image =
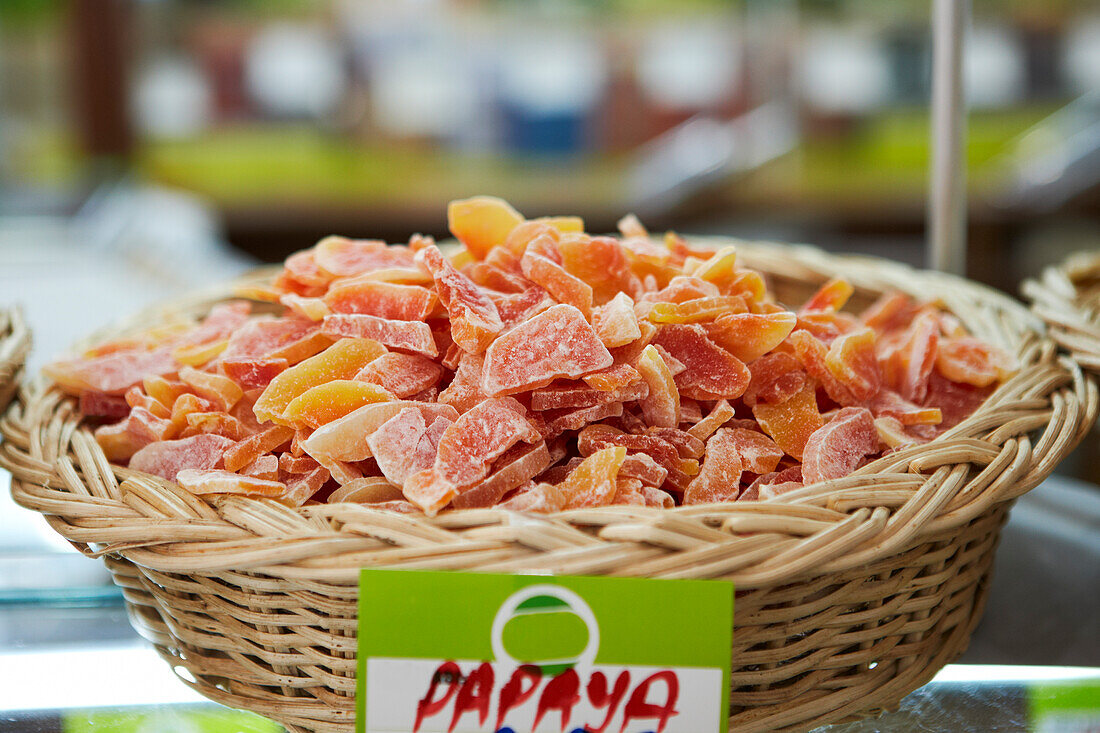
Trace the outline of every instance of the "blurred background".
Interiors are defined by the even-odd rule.
[[[595,230],[608,229],[629,209],[653,227],[794,239],[920,261],[928,160],[929,2],[856,0],[136,0],[2,0],[0,15],[0,213],[18,216],[74,212],[111,186],[155,187],[188,194],[211,214],[224,241],[263,260],[276,260],[332,231],[404,239],[413,231],[442,234],[444,202],[477,192],[503,195],[526,214],[581,213]],[[1067,250],[1098,243],[1100,229],[1100,8],[1087,0],[975,0],[965,66],[970,107],[971,276],[1015,293],[1019,279]]]
[[[330,233],[406,240],[412,232],[445,235],[445,202],[476,194],[502,195],[526,215],[582,214],[592,232],[610,230],[624,213],[635,211],[651,229],[805,242],[922,264],[929,153],[930,0],[47,0],[0,0],[0,304],[23,303],[36,334],[32,368],[60,354],[72,341],[149,303],[282,258]],[[968,135],[969,277],[1017,295],[1020,281],[1075,250],[1100,248],[1100,8],[1094,0],[974,0],[964,70],[970,109]],[[1100,441],[1095,433],[1053,479],[1018,504],[1005,535],[998,586],[967,661],[1100,665],[1100,534]],[[116,589],[101,566],[60,548],[43,521],[13,506],[0,475],[0,650],[37,643],[65,644],[92,639],[133,641]]]

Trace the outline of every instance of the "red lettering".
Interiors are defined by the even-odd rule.
[[[474,710],[478,712],[479,725],[483,725],[488,715],[494,682],[494,672],[491,665],[487,662],[480,665],[465,678],[455,701],[454,711],[449,731],[454,731],[460,718],[465,712]]]
[[[623,722],[620,733],[625,730],[629,722],[633,719],[659,719],[657,733],[662,733],[669,719],[679,713],[675,709],[675,705],[678,699],[679,683],[677,675],[669,669],[653,674],[641,682],[632,694],[624,710]],[[647,701],[651,685],[658,681],[663,681],[667,686],[667,695],[663,705],[652,704]]]
[[[414,729],[414,733],[418,731],[424,719],[437,714],[444,709],[456,691],[461,675],[458,665],[452,661],[447,661],[440,665],[433,675],[427,692],[417,705],[417,712]],[[441,681],[448,684],[446,693],[443,697],[437,700],[433,698]]]
[[[607,678],[601,671],[595,671],[589,681],[586,688],[589,701],[597,709],[607,707],[607,713],[602,724],[598,727],[586,724],[585,729],[590,733],[603,733],[610,724],[617,710],[629,687],[630,681],[630,672],[624,669],[618,676],[613,690],[609,692],[607,688]]]
[[[542,673],[539,667],[532,665],[524,665],[517,668],[513,673],[510,679],[502,688],[499,696],[498,713],[495,728],[498,729],[502,728],[507,713],[523,704],[527,700],[534,695],[541,681]],[[523,686],[525,680],[530,680],[530,686],[524,691]]]
[[[558,675],[548,682],[540,697],[532,730],[537,729],[544,715],[551,710],[561,710],[561,731],[565,730],[570,720],[573,708],[581,699],[579,693],[580,682],[578,674],[571,668]]]

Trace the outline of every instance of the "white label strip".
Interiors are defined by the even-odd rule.
[[[722,671],[708,668],[599,665],[577,670],[577,699],[564,721],[560,705],[554,706],[555,692],[546,693],[551,676],[544,676],[536,683],[527,677],[517,689],[525,692],[534,686],[533,692],[509,708],[500,726],[496,727],[501,704],[510,698],[505,690],[516,668],[492,664],[492,687],[475,685],[470,675],[481,666],[481,662],[465,660],[457,662],[460,673],[456,679],[451,675],[438,675],[443,660],[372,658],[367,660],[366,733],[481,733],[496,731],[519,733],[569,733],[602,726],[608,719],[609,707],[614,709],[605,731],[632,733],[702,733],[725,730],[726,715],[722,709]],[[476,700],[487,696],[488,715],[482,724]],[[661,729],[661,711],[670,708],[674,711]],[[533,727],[541,702],[545,711],[537,729]],[[432,678],[439,677],[435,691],[430,691]],[[615,689],[624,671],[630,676]],[[457,706],[465,708],[454,720]],[[605,685],[600,684],[598,672],[603,674]],[[624,716],[631,716],[624,730]],[[418,728],[418,710],[422,710]]]

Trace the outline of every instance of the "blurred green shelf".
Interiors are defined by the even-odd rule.
[[[383,211],[399,218],[401,211],[438,211],[442,201],[478,193],[499,194],[529,213],[620,212],[629,205],[626,182],[632,159],[629,154],[564,157],[509,157],[497,154],[441,150],[426,144],[386,144],[306,126],[256,124],[220,128],[191,140],[142,142],[133,158],[133,171],[142,179],[195,192],[226,212],[247,212],[252,218],[267,211],[277,218],[281,210],[328,212]],[[721,195],[731,207],[853,211],[863,208],[922,209],[926,190],[929,143],[927,109],[898,109],[814,135],[792,153],[727,186]],[[1054,105],[1038,105],[1004,111],[971,113],[968,135],[968,184],[972,198],[996,193],[1007,179],[1001,156],[1019,135],[1058,108]],[[26,179],[38,183],[63,182],[78,176],[81,169],[72,144],[64,135],[46,130],[11,163]]]

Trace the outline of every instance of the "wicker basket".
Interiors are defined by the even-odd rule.
[[[15,393],[23,367],[31,346],[31,337],[20,310],[16,308],[0,310],[0,412],[7,407]]]
[[[1090,427],[1099,409],[1096,383],[1036,331],[1042,325],[1016,301],[969,282],[873,259],[832,257],[812,248],[740,244],[742,261],[768,274],[778,299],[798,303],[830,275],[845,274],[857,287],[857,308],[884,289],[899,288],[922,298],[938,296],[973,332],[1017,354],[1022,367],[975,414],[931,443],[891,454],[845,478],[806,487],[769,501],[664,510],[614,506],[532,518],[494,509],[444,513],[434,518],[383,513],[355,504],[316,505],[293,510],[267,500],[224,498],[206,504],[170,482],[108,464],[70,399],[41,380],[28,386],[1,426],[7,441],[0,461],[14,473],[13,492],[18,503],[44,513],[55,529],[91,556],[102,556],[125,593],[133,624],[192,687],[215,701],[267,715],[294,731],[350,731],[354,720],[357,576],[361,566],[728,579],[737,585],[729,726],[739,731],[800,729],[873,715],[889,709],[963,652],[983,610],[997,537],[1013,500],[1041,482]],[[210,306],[212,299],[194,299],[185,308],[197,313]]]
[[[1100,373],[1100,251],[1083,251],[1072,256],[1059,266],[1046,269],[1040,279],[1025,281],[1023,288],[1024,293],[1032,302],[1032,310],[1047,323],[1051,337],[1070,352],[1082,367]]]

